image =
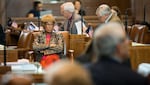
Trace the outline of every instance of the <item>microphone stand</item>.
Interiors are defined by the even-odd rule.
[[[124,21],[125,25],[125,30],[128,37],[127,28],[128,30],[128,11],[132,8],[127,8],[125,12],[125,23]]]
[[[0,72],[1,74],[6,73],[9,71],[11,71],[11,67],[9,66],[7,66],[7,58],[6,53],[7,55],[6,48],[6,30],[5,30],[7,26],[6,22],[5,24],[5,28],[3,29],[4,35],[4,48],[3,53],[4,51],[3,60],[4,66],[0,66],[0,70],[1,68]],[[6,8],[5,13],[5,17],[7,23],[7,0],[5,0],[5,10]]]
[[[146,25],[150,30],[150,25],[146,20],[146,13],[147,7],[148,7],[150,6],[145,4],[144,7],[143,16],[144,14],[143,19],[142,25]]]
[[[83,17],[83,13],[81,11],[81,26],[82,36],[83,34],[83,24],[84,22]],[[82,10],[82,7],[81,8]],[[79,9],[79,11],[80,11],[80,10]]]

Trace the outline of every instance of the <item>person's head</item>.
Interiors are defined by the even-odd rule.
[[[111,7],[112,11],[111,9],[112,13],[113,13],[120,17],[121,16],[121,12],[119,8],[120,7],[114,6]]]
[[[99,59],[106,57],[117,57],[122,61],[126,60],[128,57],[128,38],[127,40],[125,32],[121,29],[123,29],[121,24],[113,22],[111,23],[104,24],[97,29],[96,30],[94,34],[94,48],[97,55]]]
[[[43,4],[39,1],[34,1],[33,4],[34,9],[38,11],[42,11],[43,7]]]
[[[60,6],[61,13],[65,18],[69,19],[71,17],[75,10],[74,6],[72,2],[67,2],[63,4]]]
[[[53,15],[46,15],[41,18],[42,26],[44,27],[45,31],[49,33],[53,31],[55,23],[55,17],[54,19]]]
[[[9,74],[5,74],[3,77],[2,75],[2,84],[0,85],[32,85],[33,82],[31,76],[18,74],[8,73]]]
[[[45,75],[45,79],[44,77],[46,83],[49,85],[92,85],[92,81],[91,80],[88,72],[83,67],[76,63],[71,63],[70,61],[64,60],[60,60],[62,61],[59,61],[53,64],[49,67],[48,68],[46,71]]]
[[[110,7],[108,5],[104,4],[103,4],[99,6],[96,11],[96,15],[97,15],[101,23],[104,23],[105,21],[109,16],[112,12],[111,11]]]
[[[73,3],[75,7],[76,10],[80,10],[81,8],[82,2],[79,0],[75,0]]]

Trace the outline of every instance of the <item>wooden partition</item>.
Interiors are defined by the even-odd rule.
[[[139,64],[144,63],[150,63],[150,46],[131,46],[129,51],[130,53],[130,57],[132,68],[132,69],[136,71],[138,67]]]
[[[77,57],[83,53],[86,47],[86,43],[89,42],[85,40],[86,38],[86,36],[84,35],[77,35],[71,34],[70,37],[69,41],[70,39],[70,47],[69,45],[70,48],[68,49],[74,50],[74,56]]]

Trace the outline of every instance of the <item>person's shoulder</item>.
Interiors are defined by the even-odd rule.
[[[35,11],[35,9],[31,9],[28,13],[34,13]]]
[[[74,20],[76,21],[81,20],[81,16],[79,14],[75,13],[74,14]]]
[[[121,19],[117,16],[113,14],[111,19],[109,20],[112,22],[121,22]]]

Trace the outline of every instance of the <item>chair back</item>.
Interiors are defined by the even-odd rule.
[[[69,38],[69,32],[67,31],[60,31],[57,33],[61,33],[63,35],[64,41],[64,55],[68,56],[66,55],[68,55],[69,45],[70,45]]]
[[[32,49],[33,37],[32,32],[28,31],[22,31],[19,38],[18,43],[18,48],[28,48]]]

